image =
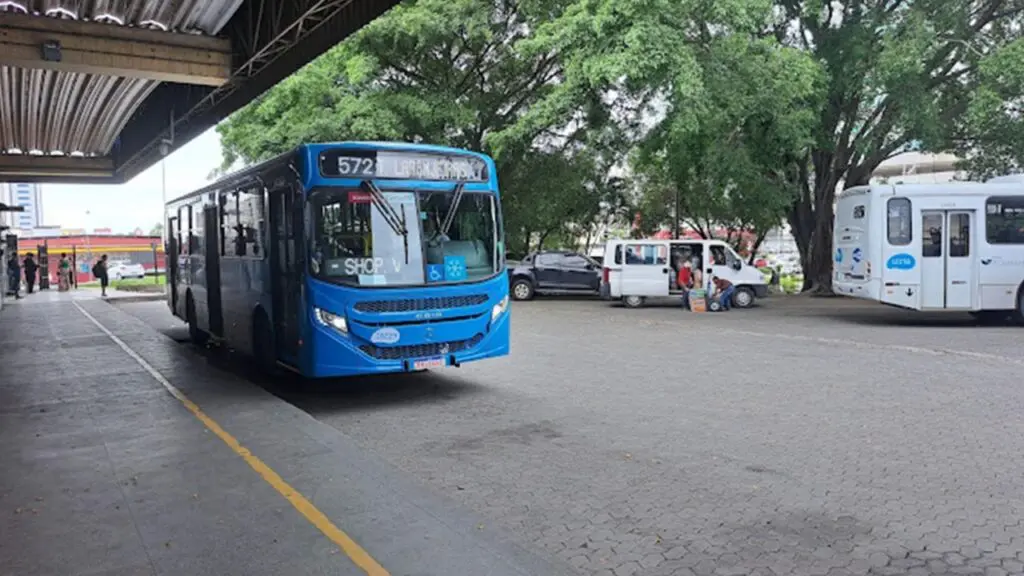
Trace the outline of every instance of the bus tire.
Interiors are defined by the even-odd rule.
[[[628,308],[639,308],[643,306],[645,302],[645,298],[641,296],[624,296],[622,299],[623,304]]]
[[[265,312],[260,310],[255,313],[253,324],[253,353],[256,366],[261,374],[272,375],[277,372],[276,349],[273,331]]]
[[[752,307],[755,301],[755,296],[754,292],[750,287],[744,286],[738,286],[732,296],[732,305],[736,308],[744,309]]]
[[[186,316],[188,327],[189,336],[192,343],[198,346],[205,346],[209,340],[209,334],[198,327],[194,301],[190,292],[186,299]]]
[[[1019,326],[1024,326],[1024,284],[1018,288],[1017,299],[1016,298],[1017,304],[1015,310],[1012,311],[1012,320]]]
[[[535,290],[532,282],[526,278],[518,278],[513,281],[511,288],[511,293],[514,300],[521,301],[531,300],[535,295]]]
[[[987,310],[970,312],[970,314],[980,325],[992,326],[1004,324],[1009,315],[1013,313],[1010,311]]]

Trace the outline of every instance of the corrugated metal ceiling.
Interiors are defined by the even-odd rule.
[[[0,152],[21,153],[69,154],[92,156],[109,154],[118,134],[135,111],[159,83],[149,80],[16,68],[0,66]],[[59,18],[78,19],[196,34],[217,35],[244,0],[0,0],[0,10]]]

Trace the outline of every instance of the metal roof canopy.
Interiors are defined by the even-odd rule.
[[[124,13],[110,14],[107,0],[18,0],[26,6],[0,1],[0,181],[96,183],[123,183],[206,130],[399,2],[395,0],[130,0],[119,4]]]

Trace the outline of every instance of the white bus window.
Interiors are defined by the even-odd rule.
[[[986,220],[985,224],[987,241],[991,244],[1024,244],[1024,197],[992,197],[987,200],[986,207]]]
[[[928,258],[942,256],[943,237],[943,227],[944,213],[927,213],[922,216],[922,256]]]
[[[891,198],[887,204],[887,228],[888,244],[896,246],[901,246],[911,244],[912,238],[911,201],[906,198]]]
[[[954,258],[959,257],[966,257],[970,255],[970,214],[959,213],[950,215],[949,230],[949,256]]]
[[[859,205],[854,207],[853,214],[853,219],[860,219],[864,218],[865,214],[865,205]]]

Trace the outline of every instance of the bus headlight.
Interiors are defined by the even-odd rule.
[[[493,306],[492,311],[491,320],[492,322],[505,312],[508,306],[509,298],[506,294],[501,301]]]
[[[316,319],[324,326],[328,326],[344,334],[348,334],[347,320],[343,317],[318,308],[314,309]]]

